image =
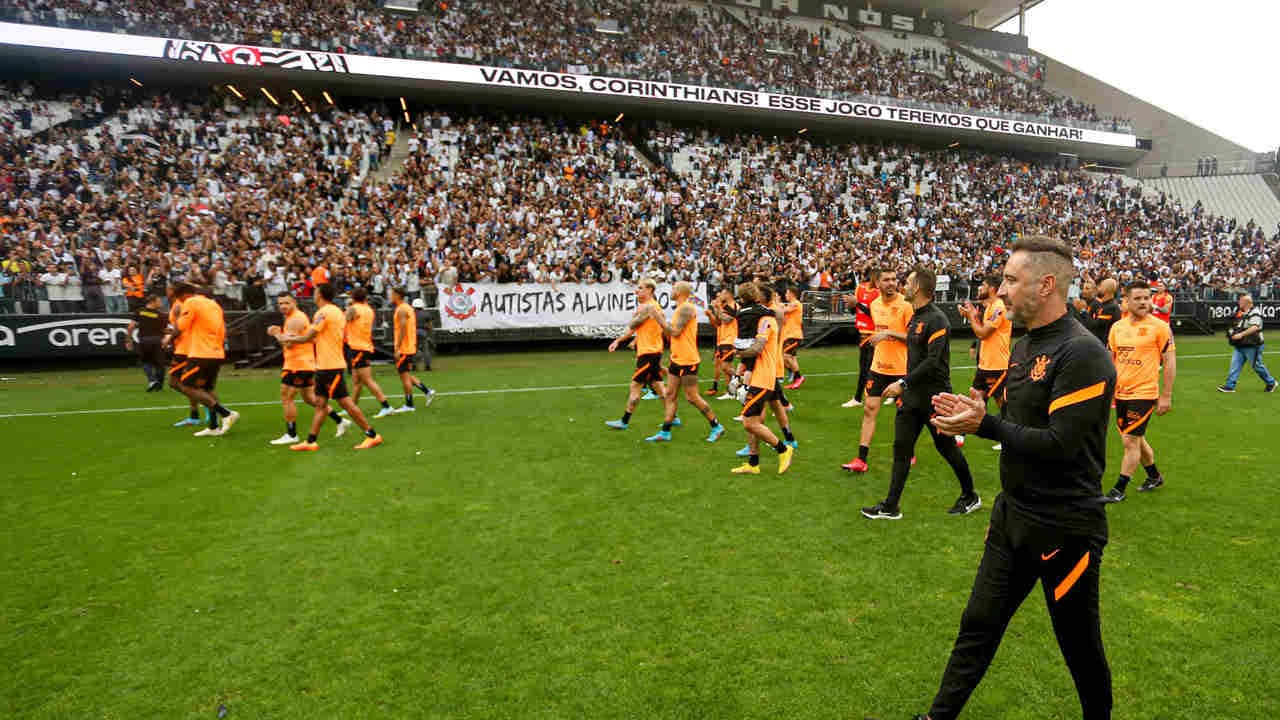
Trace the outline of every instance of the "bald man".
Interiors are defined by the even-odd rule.
[[[1098,282],[1095,302],[1089,306],[1082,307],[1083,303],[1078,299],[1075,304],[1080,322],[1105,346],[1107,344],[1111,328],[1120,318],[1121,312],[1116,296],[1118,289],[1118,282],[1110,277]]]

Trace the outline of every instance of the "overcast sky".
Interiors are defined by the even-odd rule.
[[[1026,31],[1032,48],[1253,150],[1274,152],[1280,145],[1280,0],[1046,0],[1028,12]],[[999,29],[1017,33],[1017,18]]]

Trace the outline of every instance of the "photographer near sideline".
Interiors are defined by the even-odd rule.
[[[1235,316],[1233,325],[1227,332],[1228,343],[1233,347],[1232,361],[1226,382],[1217,388],[1220,392],[1234,393],[1239,376],[1245,365],[1249,364],[1265,384],[1265,392],[1274,392],[1277,387],[1277,381],[1269,372],[1263,363],[1264,339],[1262,330],[1263,320],[1259,309],[1254,306],[1251,296],[1243,293],[1238,300],[1239,309]]]

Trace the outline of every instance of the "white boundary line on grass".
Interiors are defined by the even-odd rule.
[[[629,387],[629,383],[612,383],[608,384],[543,386],[450,391],[439,391],[436,397],[452,397],[575,390],[614,389]],[[0,420],[9,419],[105,414],[138,412],[187,410],[189,405],[161,406],[33,412],[21,412],[0,414]],[[235,407],[245,407],[279,405],[279,399],[269,401],[230,401],[229,405]],[[1230,358],[1230,354],[1201,354],[1178,356],[1179,360],[1189,359]],[[805,377],[835,377],[856,375],[857,371],[813,373]],[[969,370],[976,369],[976,365],[953,366],[952,370]],[[375,401],[371,395],[364,400]]]

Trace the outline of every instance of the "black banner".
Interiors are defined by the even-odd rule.
[[[1216,327],[1228,327],[1234,322],[1236,313],[1240,310],[1236,301],[1206,301],[1198,304],[1197,311],[1197,316],[1207,321]],[[1264,327],[1273,327],[1280,326],[1280,301],[1258,301],[1253,305],[1259,312],[1263,319]]]
[[[857,26],[872,27],[894,32],[907,32],[958,41],[965,44],[1012,52],[1028,52],[1026,36],[985,30],[954,22],[942,17],[924,17],[915,11],[877,4],[875,9],[867,8],[867,3],[854,0],[712,0],[718,4],[754,9],[767,13],[778,11],[808,17],[849,23]]]
[[[125,342],[131,318],[126,315],[0,315],[0,360],[35,358],[118,356],[126,353]]]

